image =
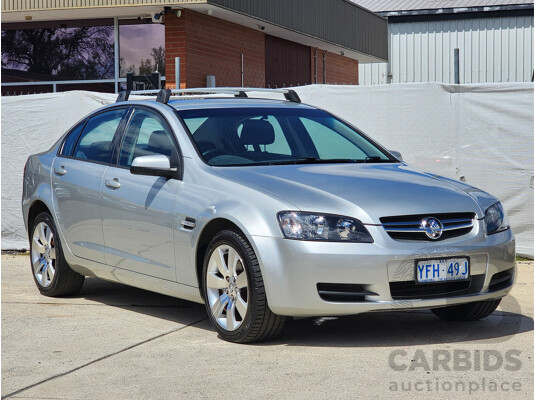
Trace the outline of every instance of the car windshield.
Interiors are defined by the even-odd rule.
[[[263,108],[214,108],[176,111],[185,123],[201,155],[208,164],[214,166],[278,165],[291,164],[390,162],[399,162],[353,128],[323,110],[292,107],[283,107]]]

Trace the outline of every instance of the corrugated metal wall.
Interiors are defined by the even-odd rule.
[[[431,82],[454,83],[454,75],[453,56],[455,47],[460,49],[460,83],[507,82],[527,82],[532,80],[533,68],[533,16],[517,16],[505,18],[488,18],[396,23],[389,23],[389,50],[390,72],[386,63],[359,65],[359,83],[363,85],[415,82]],[[388,77],[389,71],[393,76]]]

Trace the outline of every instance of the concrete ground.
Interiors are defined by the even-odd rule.
[[[533,399],[533,262],[519,262],[519,275],[513,291],[490,318],[470,323],[450,323],[439,320],[428,311],[366,314],[336,319],[303,319],[289,321],[280,338],[270,342],[254,345],[235,345],[220,340],[208,322],[204,306],[92,278],[87,280],[80,294],[75,297],[58,299],[42,297],[34,286],[27,256],[2,255],[2,385],[2,398],[37,399],[297,399],[347,399],[418,398]]]

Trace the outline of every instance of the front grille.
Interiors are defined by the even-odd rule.
[[[366,290],[364,286],[357,284],[329,283],[318,283],[317,286],[318,293],[321,298],[326,301],[337,302],[362,302],[366,301],[365,296],[370,295],[378,295],[376,293]]]
[[[427,214],[400,216],[384,217],[380,218],[381,223],[385,230],[393,239],[400,240],[419,240],[434,241],[447,239],[465,235],[472,231],[476,215],[473,213],[441,213],[437,214]],[[432,239],[427,236],[422,226],[422,220],[429,217],[437,218],[443,224],[443,232],[439,239]]]
[[[459,296],[477,293],[481,291],[484,283],[485,274],[471,276],[470,280],[444,282],[432,283],[418,284],[414,281],[390,282],[390,287],[391,295],[394,300],[421,299],[426,299],[444,297]]]

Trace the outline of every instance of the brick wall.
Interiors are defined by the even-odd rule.
[[[323,58],[324,50],[317,48],[317,83],[321,84],[325,83],[330,84],[347,84],[358,85],[358,61],[344,56],[328,52],[326,54],[326,82],[324,82],[323,69]],[[314,83],[315,75],[315,62],[314,60],[315,48],[311,48],[311,82]]]
[[[216,75],[216,86],[241,86],[241,52],[244,56],[244,85],[254,87],[265,87],[265,58],[264,33],[210,16],[188,10],[183,10],[180,18],[167,14],[165,20],[166,70],[167,88],[175,88],[175,57],[181,57],[180,73],[182,87],[206,87],[206,75]]]
[[[181,79],[182,82],[187,75],[186,50],[186,29],[185,18],[183,18],[185,10],[182,10],[182,16],[179,18],[173,15],[169,14],[165,16],[165,59],[166,81],[166,88],[176,88],[175,81],[175,57],[181,57],[180,69]]]
[[[191,87],[206,87],[206,75],[216,75],[216,86],[241,86],[241,52],[244,56],[244,85],[252,87],[266,87],[266,63],[271,61],[266,59],[265,33],[190,10],[183,10],[180,19],[171,14],[165,15],[166,84],[168,88],[175,88],[175,57],[181,57],[180,71],[182,88]],[[327,84],[358,84],[358,61],[333,53],[326,53]],[[317,49],[317,83],[323,83],[323,50]],[[310,48],[311,76],[310,82],[314,84],[314,48]]]

